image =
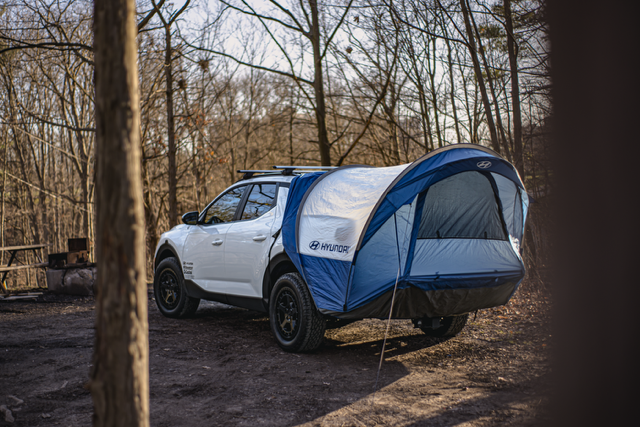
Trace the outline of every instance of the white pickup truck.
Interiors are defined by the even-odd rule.
[[[183,224],[175,227],[161,236],[155,255],[154,293],[158,308],[164,316],[176,318],[187,317],[195,313],[201,299],[216,301],[240,307],[269,313],[272,331],[281,347],[289,351],[313,350],[321,344],[325,328],[324,318],[316,309],[308,290],[294,265],[284,251],[280,230],[290,182],[295,176],[281,172],[266,173],[253,177],[251,172],[245,173],[246,178],[232,185],[218,196],[201,212],[190,212],[183,215]]]
[[[155,252],[154,266],[155,270],[154,285],[155,299],[161,314],[173,318],[188,317],[196,312],[201,299],[216,301],[269,314],[271,329],[277,342],[283,350],[295,352],[315,350],[322,344],[327,318],[319,312],[305,282],[284,249],[280,232],[290,184],[298,172],[286,170],[257,174],[252,171],[245,173],[244,178],[229,187],[217,197],[201,212],[187,212],[182,218],[184,223],[162,234]],[[465,326],[467,315],[428,319],[415,319],[414,323],[426,333],[435,336],[453,336]]]

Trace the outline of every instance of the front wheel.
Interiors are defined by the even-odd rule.
[[[176,258],[170,257],[161,261],[156,269],[154,279],[154,296],[160,312],[165,316],[171,318],[183,318],[191,316],[196,312],[200,302],[200,299],[189,297],[186,293],[182,272],[180,267]]]
[[[270,296],[269,307],[270,326],[278,344],[283,350],[290,352],[302,352],[316,350],[322,343],[326,326],[325,320],[316,308],[306,285],[299,273],[289,273],[280,277],[275,284]]]

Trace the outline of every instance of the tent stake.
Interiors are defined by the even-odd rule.
[[[397,277],[395,282],[389,314],[386,327],[380,358],[379,364],[377,372],[371,404],[373,405],[375,400],[375,395],[376,395],[381,368],[383,361],[386,342],[390,325],[395,298],[397,286],[399,280],[400,270],[400,266],[399,264],[398,269]]]

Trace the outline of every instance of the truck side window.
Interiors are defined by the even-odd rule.
[[[255,184],[252,188],[244,208],[241,219],[244,220],[254,219],[259,217],[270,210],[274,203],[276,194],[276,184]]]
[[[229,222],[233,220],[237,208],[242,198],[244,192],[247,186],[242,186],[240,187],[235,187],[220,197],[216,202],[209,206],[205,214],[204,219],[204,224],[211,224]]]

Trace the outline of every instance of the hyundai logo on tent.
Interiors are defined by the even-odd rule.
[[[285,250],[305,280],[319,310],[323,313],[342,318],[388,317],[394,293],[393,318],[410,318],[450,316],[507,303],[524,276],[525,270],[520,254],[529,200],[515,167],[491,150],[472,144],[457,144],[438,149],[409,164],[391,167],[344,166],[330,171],[301,175],[292,180],[284,215],[282,233]]]

